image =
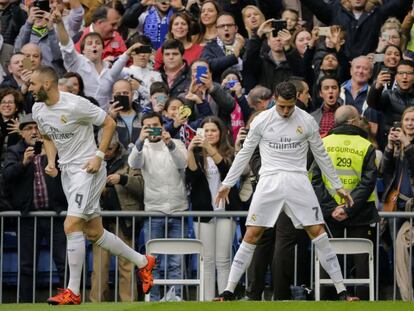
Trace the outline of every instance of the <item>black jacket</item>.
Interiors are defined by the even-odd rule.
[[[19,32],[21,27],[25,24],[27,17],[27,13],[21,9],[19,3],[10,3],[6,9],[1,12],[0,17],[0,23],[1,33],[4,39],[4,42],[11,45],[14,45],[15,40]]]
[[[303,76],[302,61],[298,53],[293,49],[286,54],[286,61],[281,62],[280,64],[276,64],[275,61],[270,58],[269,53],[269,49],[262,49],[263,41],[258,35],[253,35],[251,39],[247,41],[243,62],[243,75],[244,79],[255,85],[259,84],[268,88],[273,91],[276,84],[288,80],[292,75],[299,76]]]
[[[381,164],[381,173],[384,181],[385,189],[382,197],[384,201],[390,190],[395,189],[398,182],[397,178],[399,177],[400,168],[402,164],[402,160],[394,155],[394,151],[387,148],[385,148],[382,159]],[[407,162],[409,171],[404,172],[404,174],[409,174],[410,178],[411,190],[414,194],[414,141],[412,141],[411,144],[404,148],[404,157]]]
[[[34,164],[32,163],[26,166],[23,165],[24,152],[28,146],[23,139],[19,143],[7,149],[3,172],[6,183],[7,190],[10,195],[10,202],[14,209],[21,211],[23,215],[34,210],[33,201],[34,194],[33,190],[34,172]],[[45,174],[45,178],[49,200],[49,210],[60,212],[67,209],[67,202],[61,184],[60,175],[54,178],[51,177]],[[46,156],[42,156],[42,166],[46,168],[47,162]]]
[[[378,42],[378,35],[381,26],[388,17],[397,15],[413,1],[409,0],[393,0],[385,1],[383,5],[374,7],[370,12],[364,12],[359,19],[355,18],[352,12],[348,11],[342,6],[340,1],[334,1],[329,4],[321,0],[302,0],[301,2],[306,5],[308,9],[312,11],[318,19],[327,25],[339,25],[346,33],[345,52],[348,58],[352,59],[358,56],[367,54],[374,51]]]
[[[168,94],[172,97],[178,97],[187,93],[189,87],[191,82],[191,72],[190,67],[186,64],[182,71],[178,74],[170,88],[170,94]],[[166,74],[165,73],[165,72],[163,67],[160,71],[163,81],[164,82],[168,85],[168,79]]]
[[[197,171],[191,171],[188,167],[186,170],[186,181],[191,187],[190,200],[193,211],[213,211],[213,208],[211,204],[211,193],[209,189],[208,181],[203,169],[204,163],[202,156],[200,156],[200,161],[196,161],[197,163]],[[242,204],[239,197],[238,190],[235,186],[231,188],[229,195],[229,204],[226,204],[225,209],[227,211],[237,211],[242,210]],[[226,164],[224,160],[217,164],[220,175],[220,179],[222,182],[225,178],[230,168],[230,165]],[[211,219],[208,217],[202,217],[201,220],[203,222],[207,222]]]
[[[331,217],[331,213],[338,205],[334,199],[329,193],[322,180],[322,175],[320,169],[314,162],[312,166],[312,184],[319,201],[325,220],[333,225],[352,226],[368,225],[379,221],[378,212],[374,202],[366,202],[376,187],[377,169],[375,162],[376,154],[372,144],[364,158],[361,175],[361,178],[357,186],[350,193],[354,201],[354,206],[349,208],[345,208],[348,218],[340,223]],[[342,134],[349,135],[352,145],[352,136],[360,136],[367,139],[367,134],[361,129],[355,126],[346,124],[337,127],[331,130],[330,134]]]
[[[223,49],[218,45],[217,40],[213,40],[209,42],[203,49],[201,56],[201,58],[205,59],[208,61],[212,73],[213,81],[220,83],[222,74],[226,69],[238,64],[238,58],[234,55],[225,55]]]
[[[414,106],[414,87],[408,92],[402,92],[398,87],[392,90],[388,90],[376,89],[373,83],[373,87],[371,87],[367,96],[367,104],[371,107],[382,112],[383,114],[385,126],[385,132],[388,133],[390,127],[391,128],[394,121],[400,121],[403,113],[406,108],[410,106]]]

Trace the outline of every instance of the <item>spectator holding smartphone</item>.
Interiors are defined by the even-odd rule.
[[[122,79],[115,82],[112,90],[113,100],[108,109],[108,113],[117,123],[116,131],[119,137],[119,141],[122,145],[124,149],[129,151],[140,135],[141,129],[141,121],[142,113],[140,107],[133,105],[132,98],[133,94],[131,85],[129,81]]]
[[[232,68],[227,68],[223,73],[221,79],[222,80],[221,84],[233,97],[235,101],[234,108],[230,115],[231,119],[231,128],[232,138],[234,142],[235,142],[240,129],[246,125],[252,111],[252,110],[249,106],[246,96],[244,95],[244,91],[242,87],[242,77],[240,72]]]
[[[231,128],[231,114],[234,109],[235,102],[233,97],[219,83],[213,82],[211,69],[208,62],[205,60],[201,59],[194,62],[191,66],[191,82],[189,92],[198,96],[202,100],[208,102],[213,114],[217,116],[223,120],[228,128]],[[201,114],[198,109],[199,105],[195,105],[194,113],[196,118]]]
[[[150,68],[149,64],[152,52],[151,41],[149,38],[143,35],[138,35],[134,41],[136,44],[136,49],[133,50],[131,54],[133,62],[131,66],[127,67],[122,70],[122,74],[128,76],[133,79],[137,81],[138,85],[137,92],[138,98],[143,98],[148,99],[152,83],[158,81],[162,81],[160,73]]]
[[[386,84],[390,81],[390,74],[386,72],[382,71],[373,85],[368,92],[367,101],[368,105],[373,108],[382,112],[384,119],[383,126],[380,126],[379,130],[378,143],[382,150],[387,142],[387,135],[394,121],[399,121],[405,109],[410,106],[414,106],[414,91],[413,87],[414,81],[414,64],[412,61],[402,60],[396,68],[396,73],[395,78],[397,87],[390,89],[384,89]]]
[[[229,142],[227,135],[227,130],[222,121],[216,117],[207,117],[202,121],[201,128],[191,142],[188,151],[188,166],[186,170],[186,178],[191,187],[190,199],[193,211],[234,211],[241,210],[241,203],[236,186],[231,189],[228,203],[223,205],[215,205],[214,199],[231,165],[234,155],[234,151]],[[219,293],[225,289],[230,269],[231,245],[235,231],[236,223],[234,219],[223,217],[217,218],[201,217],[198,222],[194,222],[194,230],[196,237],[202,241],[204,246],[205,274],[204,280],[205,284],[205,300],[210,301],[215,297],[216,279],[216,268],[217,270],[217,282]]]
[[[192,108],[185,104],[184,99],[180,98],[169,98],[165,104],[165,108],[163,112],[163,116],[165,124],[165,128],[173,138],[179,139],[184,142],[187,148],[194,136],[201,123],[205,117],[212,115],[212,111],[207,101],[203,101],[196,95],[191,93],[187,93],[185,99],[188,102],[194,102],[200,114],[197,118],[191,118]]]
[[[19,127],[23,139],[13,146],[7,149],[6,158],[4,165],[4,176],[7,192],[10,196],[10,201],[14,210],[21,212],[23,216],[32,211],[54,211],[58,213],[67,209],[67,202],[63,191],[60,177],[53,178],[44,173],[47,165],[47,158],[45,152],[36,148],[36,144],[41,138],[36,122],[32,118],[32,114],[27,114],[21,121]],[[49,218],[21,217],[20,222],[19,238],[23,246],[20,251],[20,291],[19,301],[28,303],[33,301],[33,295],[34,262],[38,262],[39,252],[34,251],[40,249],[39,245],[42,239],[46,239],[48,244],[53,243],[53,259],[57,268],[59,279],[59,287],[64,287],[64,280],[66,249],[66,237],[63,230],[64,224],[64,219],[60,217],[55,218],[52,226]],[[49,239],[53,230],[53,241]],[[38,232],[34,236],[33,232]]]
[[[15,52],[19,52],[22,50],[23,46],[29,43],[33,43],[37,45],[42,52],[37,54],[42,56],[41,60],[44,65],[51,66],[61,75],[65,74],[65,69],[63,65],[62,56],[61,52],[59,48],[59,43],[51,15],[48,1],[34,1],[29,8],[29,15],[25,25],[22,26],[14,44],[14,48]],[[46,6],[39,4],[46,3]]]
[[[142,129],[129,157],[128,162],[131,168],[140,168],[144,179],[144,199],[145,211],[158,211],[170,215],[175,212],[188,210],[188,203],[183,173],[187,165],[187,151],[184,144],[179,140],[173,138],[164,128],[161,114],[152,111],[143,115],[141,121]],[[170,217],[167,221],[165,217],[152,217],[144,221],[144,229],[145,241],[156,238],[187,238],[187,224],[179,218]],[[157,265],[153,272],[154,278],[163,278],[165,264],[168,279],[181,278],[181,256],[175,255],[171,256],[157,256]],[[154,286],[151,291],[151,300],[160,300],[159,286]],[[181,295],[180,288],[176,288],[176,294]],[[162,193],[169,195],[160,195]]]
[[[385,188],[383,196],[383,202],[398,190],[398,194],[396,202],[396,211],[413,211],[414,179],[414,107],[409,107],[404,110],[401,118],[401,122],[397,121],[393,125],[390,130],[387,141],[381,164],[381,171],[383,176]],[[412,286],[411,282],[405,283],[401,275],[405,273],[409,274],[411,270],[411,263],[409,260],[407,265],[401,256],[410,256],[405,253],[411,251],[402,240],[408,236],[406,231],[411,232],[412,228],[412,224],[407,223],[403,224],[406,219],[398,218],[395,222],[389,221],[389,232],[394,245],[389,245],[395,247],[396,260],[395,262],[398,273],[396,277],[400,292],[403,300],[409,300],[410,295],[409,293]],[[383,236],[384,241],[389,241],[386,236]],[[394,232],[399,234],[394,237]],[[411,240],[408,237],[407,241]]]

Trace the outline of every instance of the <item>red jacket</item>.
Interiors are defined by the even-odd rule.
[[[123,54],[127,49],[127,48],[124,41],[118,32],[115,31],[114,34],[113,38],[110,40],[105,40],[104,43],[104,50],[102,55],[102,59],[104,59],[109,56],[117,57]],[[82,35],[78,41],[75,45],[76,50],[80,53],[80,43],[84,37],[85,36],[89,33],[90,33],[92,29],[91,30],[92,25],[89,27],[85,28],[82,34]]]

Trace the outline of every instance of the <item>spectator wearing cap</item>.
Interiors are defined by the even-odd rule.
[[[3,172],[7,190],[10,195],[10,202],[14,210],[20,211],[22,215],[18,236],[23,246],[20,251],[20,292],[19,302],[33,302],[33,263],[38,262],[39,246],[40,241],[45,238],[49,243],[53,243],[53,259],[58,270],[60,287],[64,286],[64,279],[66,248],[66,239],[63,229],[63,218],[55,218],[51,229],[49,218],[41,218],[25,217],[31,211],[54,211],[58,213],[67,209],[67,204],[61,184],[60,178],[53,178],[44,173],[47,165],[47,156],[39,143],[41,138],[37,125],[33,120],[30,113],[21,120],[19,127],[22,138],[17,144],[7,149]],[[37,253],[34,259],[34,248],[37,244]],[[51,230],[53,231],[53,241],[50,241]]]

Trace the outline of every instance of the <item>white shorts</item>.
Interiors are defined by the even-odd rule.
[[[100,212],[100,206],[99,201],[101,194],[106,182],[106,168],[103,161],[103,164],[98,172],[94,174],[88,173],[78,165],[65,165],[62,169],[61,179],[63,188],[68,202],[68,208],[67,215],[81,218],[88,220],[99,216]]]
[[[279,215],[283,210],[290,218],[294,226],[298,228],[324,223],[323,216],[316,196],[307,175],[301,173],[289,172],[280,172],[274,175],[261,176],[258,183],[251,202],[247,219],[245,224],[251,226],[270,227],[274,226]]]

